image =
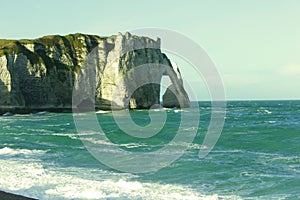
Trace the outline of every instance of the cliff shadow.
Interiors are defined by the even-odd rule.
[[[43,89],[43,85],[40,81],[40,78],[34,77],[35,73],[31,74],[30,75],[29,68],[34,68],[27,63],[29,59],[25,54],[20,54],[16,55],[12,54],[13,55],[7,55],[8,69],[11,75],[11,93],[12,105],[18,107],[34,107],[43,104],[42,97]]]
[[[1,115],[7,112],[11,112],[12,110],[10,104],[10,95],[8,86],[0,79],[0,115]]]
[[[9,105],[9,92],[7,87],[1,79],[0,80],[0,103],[1,107],[3,105]]]
[[[68,68],[70,67],[62,63],[47,56],[45,49],[40,45],[35,45],[33,53],[20,44],[18,44],[21,52],[22,53],[6,55],[8,68],[11,78],[11,89],[10,93],[11,99],[11,105],[17,107],[23,107],[27,109],[48,109],[71,108],[72,102],[72,91],[74,83],[74,72]]]

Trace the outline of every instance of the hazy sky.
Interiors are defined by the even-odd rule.
[[[180,32],[195,41],[205,50],[216,65],[223,79],[228,99],[300,99],[300,0],[231,0],[223,1],[215,0],[205,1],[197,0],[193,1],[159,0],[143,1],[139,0],[117,1],[86,0],[78,1],[73,0],[68,1],[54,0],[46,1],[22,0],[1,1],[1,10],[0,14],[1,22],[0,38],[18,39],[23,38],[34,38],[51,34],[66,34],[78,32],[94,34],[105,36],[139,28],[148,27],[164,28]],[[179,66],[185,79],[193,80],[195,88],[199,80],[194,80],[187,66]]]

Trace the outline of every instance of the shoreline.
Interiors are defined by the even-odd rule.
[[[95,108],[83,107],[76,108],[68,107],[61,107],[63,108],[57,107],[58,108],[50,107],[33,108],[15,107],[1,107],[0,105],[0,117],[3,116],[9,116],[17,114],[34,114],[42,112],[57,113],[80,113],[91,112],[95,112],[98,110],[106,111],[119,110],[125,110],[128,108],[112,107],[93,107]],[[160,108],[168,108],[170,107],[157,106],[156,107],[150,108],[144,108],[128,109],[131,110],[146,110]]]
[[[0,117],[1,115],[10,114],[28,114],[42,112],[46,111],[47,112],[64,113],[68,113],[72,112],[72,108],[35,108],[11,107],[7,108],[3,107],[0,107]]]
[[[11,193],[2,191],[0,189],[0,199],[3,200],[37,200],[37,199],[26,197],[24,196]]]

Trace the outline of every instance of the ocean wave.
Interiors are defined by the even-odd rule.
[[[46,111],[39,111],[41,112],[33,113],[33,115],[45,115],[50,113]]]
[[[241,175],[239,176],[250,177],[260,177],[273,178],[275,177],[287,179],[285,178],[293,178],[293,176],[291,175],[275,174],[262,173],[248,172],[243,172],[239,174]]]
[[[59,127],[64,126],[62,127],[69,126],[71,125],[71,123],[63,123],[61,124],[46,124],[43,126],[50,127]]]
[[[94,142],[94,139],[96,139],[92,136],[96,135],[100,134],[99,133],[91,131],[90,132],[80,133],[54,133],[50,135],[52,135],[62,137],[69,137],[70,139],[74,139],[74,140],[78,139],[85,140],[92,142]]]
[[[258,111],[257,112],[265,113],[268,114],[272,114],[272,112],[267,109],[261,108],[256,110]]]
[[[69,133],[55,133],[51,135],[62,137],[69,137],[71,139],[75,139],[73,140],[79,139],[79,134]]]
[[[209,195],[205,195],[193,189],[182,185],[170,184],[164,184],[153,182],[141,182],[134,180],[129,180],[135,175],[127,174],[120,174],[103,170],[94,171],[90,172],[83,168],[44,168],[42,164],[37,162],[28,163],[19,161],[7,160],[0,160],[0,188],[7,191],[40,199],[125,199],[147,199],[151,200],[158,199],[212,199],[239,199],[238,197],[230,196],[226,197],[215,194]],[[88,173],[92,177],[87,177]]]
[[[273,120],[268,120],[270,121],[265,121],[266,123],[273,124],[277,122]]]

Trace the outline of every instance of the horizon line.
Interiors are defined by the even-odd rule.
[[[225,101],[300,101],[300,99],[226,99]],[[191,102],[204,102],[213,101],[209,99],[204,99],[206,100],[191,100]],[[214,101],[219,102],[217,101],[222,101],[224,100],[214,100]]]

